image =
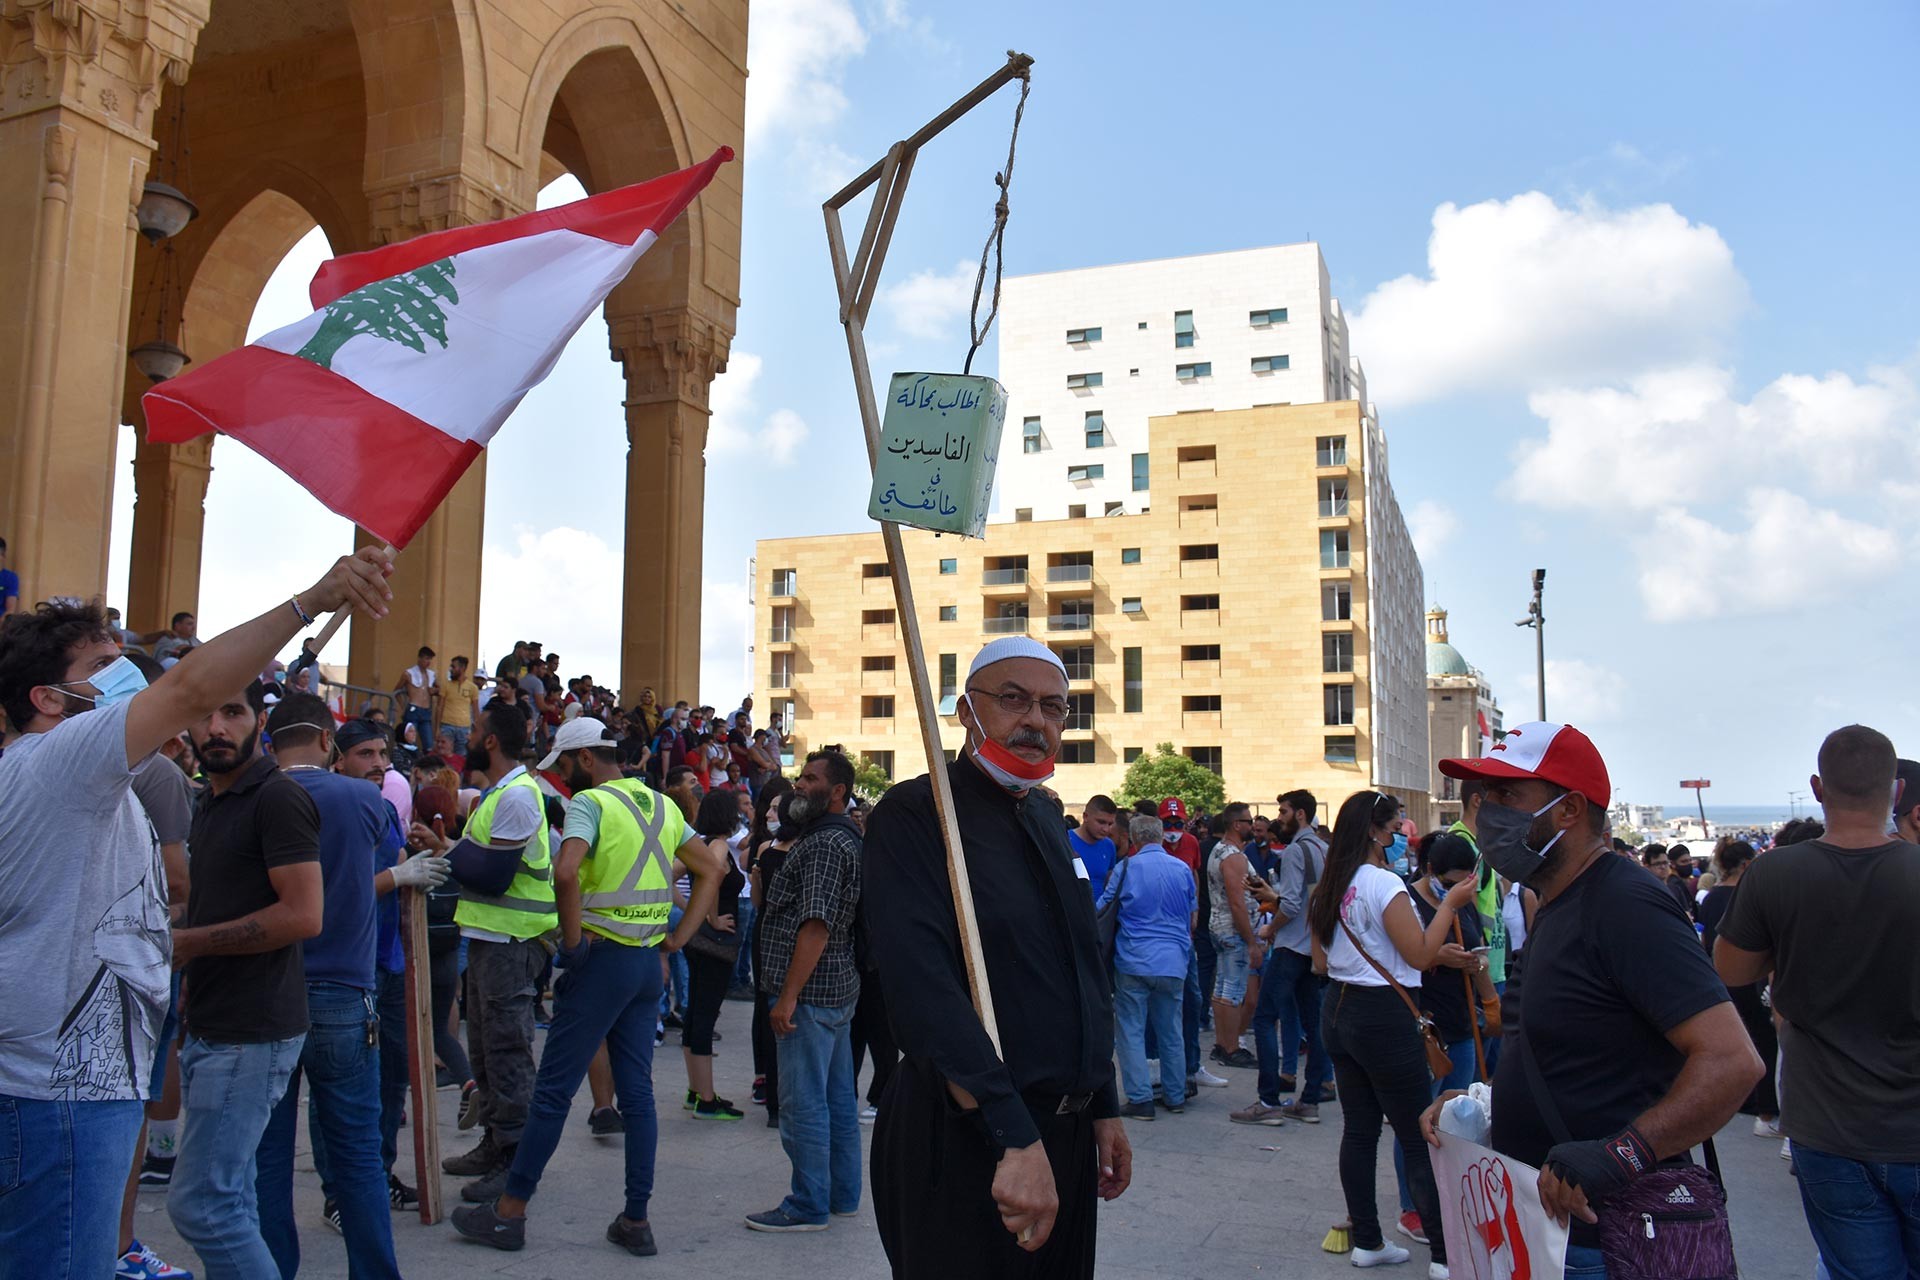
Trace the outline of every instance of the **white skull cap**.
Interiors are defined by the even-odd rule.
[[[1002,661],[1018,658],[1031,658],[1047,663],[1059,670],[1063,678],[1067,678],[1067,671],[1060,657],[1048,646],[1027,636],[1008,636],[994,640],[983,647],[972,661],[967,674],[968,683],[983,668]]]

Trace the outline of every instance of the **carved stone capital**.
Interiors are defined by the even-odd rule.
[[[627,404],[650,404],[679,401],[706,411],[711,379],[726,369],[732,334],[725,326],[685,309],[674,309],[608,318],[611,355],[623,368],[627,383]]]
[[[209,0],[0,0],[0,119],[58,106],[148,141],[163,82],[186,83],[197,38],[208,17]]]
[[[424,233],[497,220],[526,211],[508,203],[499,191],[466,175],[455,173],[385,184],[368,190],[374,241],[378,245],[391,244]]]

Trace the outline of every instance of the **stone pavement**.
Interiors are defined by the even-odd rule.
[[[821,1234],[775,1235],[745,1230],[742,1215],[776,1206],[787,1189],[788,1167],[776,1132],[765,1127],[763,1111],[752,1104],[748,1005],[727,1001],[722,1010],[716,1072],[720,1091],[747,1109],[746,1120],[728,1124],[695,1121],[677,1105],[686,1087],[675,1031],[656,1055],[656,1093],[664,1104],[652,1216],[661,1256],[635,1259],[604,1242],[603,1231],[622,1203],[622,1138],[596,1139],[586,1133],[587,1094],[583,1084],[564,1139],[530,1208],[527,1249],[515,1255],[460,1240],[448,1225],[423,1227],[413,1215],[394,1215],[401,1271],[413,1280],[476,1276],[569,1280],[646,1276],[876,1280],[889,1274],[872,1219],[870,1189],[858,1218],[838,1219]],[[1229,1070],[1232,1088],[1202,1090],[1184,1115],[1128,1125],[1135,1151],[1134,1184],[1124,1197],[1101,1210],[1100,1275],[1105,1280],[1212,1280],[1243,1276],[1336,1278],[1351,1275],[1346,1258],[1319,1249],[1329,1225],[1345,1216],[1335,1165],[1341,1129],[1338,1104],[1322,1107],[1323,1124],[1270,1128],[1231,1125],[1226,1113],[1252,1099],[1252,1071]],[[1813,1272],[1813,1246],[1778,1142],[1752,1137],[1749,1118],[1736,1117],[1719,1141],[1743,1275],[1752,1280],[1806,1280]],[[306,1152],[304,1127],[295,1170],[305,1280],[347,1276],[342,1242],[320,1221],[321,1195]],[[195,1265],[167,1223],[163,1190],[143,1190],[135,1230],[164,1256]],[[465,1150],[478,1135],[454,1129],[455,1091],[441,1091],[442,1154]],[[1384,1143],[1378,1201],[1389,1220],[1397,1202]],[[402,1166],[411,1170],[410,1132],[401,1131]],[[1411,1266],[1382,1274],[1409,1280],[1425,1270]],[[459,1180],[446,1178],[446,1192],[457,1203]]]

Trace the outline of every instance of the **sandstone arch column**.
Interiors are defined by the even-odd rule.
[[[628,391],[624,402],[628,439],[620,691],[622,701],[634,699],[642,687],[652,686],[663,699],[698,698],[706,440],[711,380],[726,368],[731,329],[684,307],[608,318],[612,355],[623,367]]]

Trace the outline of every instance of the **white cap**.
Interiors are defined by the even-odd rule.
[[[553,768],[562,754],[583,748],[599,746],[612,747],[618,745],[618,740],[610,737],[605,725],[597,718],[578,716],[565,722],[557,729],[553,741],[553,748],[537,766],[541,771]]]
[[[1067,679],[1067,671],[1060,657],[1048,646],[1027,636],[1016,635],[999,638],[985,645],[972,661],[967,674],[968,683],[984,667],[1006,660],[1020,658],[1035,659],[1049,664],[1059,670],[1063,678]]]

